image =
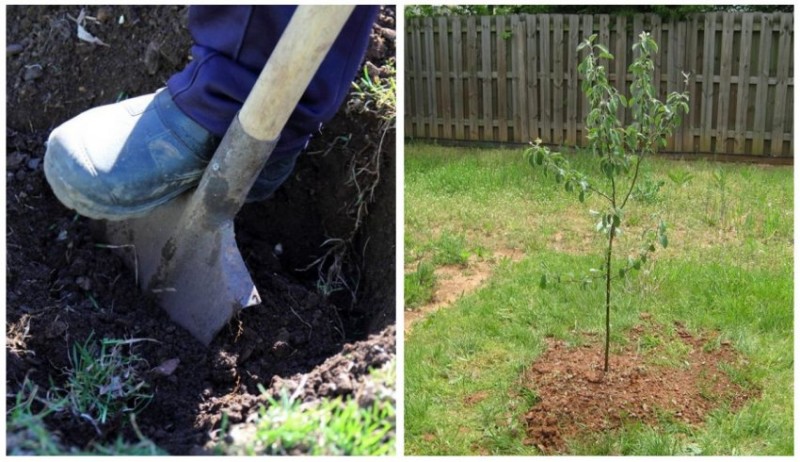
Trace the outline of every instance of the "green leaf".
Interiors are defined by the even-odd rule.
[[[611,179],[614,175],[614,169],[613,165],[607,162],[605,162],[601,165],[601,169],[607,178]]]
[[[582,204],[584,202],[585,198],[585,191],[583,190],[582,189],[579,193],[579,200]]]
[[[662,247],[665,248],[667,247],[668,243],[668,239],[666,234],[661,234],[659,237],[659,241]]]
[[[544,158],[544,154],[541,150],[537,150],[534,157],[535,157],[535,163],[540,166],[543,164]]]
[[[544,274],[543,273],[540,279],[539,285],[541,289],[545,289],[547,286],[547,276]]]

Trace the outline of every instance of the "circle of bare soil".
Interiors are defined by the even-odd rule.
[[[236,220],[237,241],[264,303],[245,310],[207,348],[171,322],[165,312],[137,290],[126,256],[101,247],[102,238],[90,232],[90,221],[65,208],[56,200],[43,177],[42,162],[46,137],[55,126],[85,110],[126,97],[149,93],[163,86],[169,76],[188,62],[191,41],[186,25],[186,6],[93,6],[87,9],[87,30],[110,46],[97,45],[78,40],[75,33],[80,6],[55,6],[8,6],[7,11],[7,327],[6,341],[8,407],[27,379],[46,391],[53,384],[63,388],[71,346],[88,338],[152,339],[131,344],[130,351],[147,362],[142,372],[154,398],[136,419],[142,434],[173,455],[196,453],[208,442],[225,413],[233,425],[264,401],[257,388],[262,383],[274,396],[304,375],[302,401],[354,395],[369,370],[388,364],[395,355],[395,132],[379,114],[345,107],[314,139],[289,180],[267,202],[245,205]],[[94,443],[138,440],[130,425],[112,424],[99,431],[85,421],[58,412],[45,418],[48,427],[66,448],[88,449]],[[388,59],[394,59],[394,7],[382,8],[366,59],[372,75],[389,75]],[[165,374],[162,366],[176,362],[179,367]],[[366,187],[372,194],[365,199],[358,196]]]
[[[568,441],[591,440],[592,436],[619,429],[626,424],[635,422],[656,427],[666,419],[694,426],[702,425],[709,412],[724,405],[733,411],[741,408],[748,399],[756,397],[759,391],[733,383],[724,370],[724,365],[741,366],[744,361],[726,340],[720,340],[718,333],[691,334],[677,322],[673,336],[654,323],[636,326],[631,330],[629,343],[621,351],[610,354],[610,372],[603,373],[604,361],[600,336],[586,336],[587,341],[578,346],[568,347],[565,342],[548,339],[548,349],[522,377],[523,385],[535,393],[537,402],[524,416],[526,432],[525,444],[536,446],[544,454],[568,453]],[[665,344],[672,342],[679,354],[668,352]]]

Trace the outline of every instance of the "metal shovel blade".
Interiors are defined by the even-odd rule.
[[[259,295],[236,244],[233,219],[238,211],[246,194],[275,145],[275,141],[262,141],[252,138],[243,131],[237,119],[230,127],[205,171],[197,189],[157,208],[146,216],[122,221],[105,221],[105,235],[113,246],[132,248],[136,257],[129,262],[134,265],[141,290],[153,295],[174,321],[186,329],[201,342],[208,345],[216,335],[240,309],[260,303]]]
[[[219,228],[200,236],[176,238],[172,233],[180,224],[180,218],[190,198],[187,193],[175,200],[160,207],[147,217],[118,222],[106,222],[106,236],[113,245],[132,248],[135,258],[126,260],[133,265],[142,290],[152,294],[175,322],[186,329],[201,342],[208,345],[214,337],[240,309],[260,303],[260,297],[242,259],[235,241],[233,221],[229,219],[224,221]],[[154,277],[170,261],[174,262],[171,278],[158,280]]]

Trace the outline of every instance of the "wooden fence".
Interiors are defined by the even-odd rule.
[[[583,121],[588,110],[577,69],[584,52],[576,52],[577,45],[587,36],[598,33],[598,42],[608,46],[615,59],[609,63],[610,83],[623,92],[633,78],[627,69],[633,58],[632,44],[642,31],[650,32],[660,47],[655,59],[655,85],[663,99],[667,92],[685,90],[683,71],[689,74],[690,113],[662,151],[670,152],[781,157],[793,157],[793,16],[789,13],[711,13],[694,15],[683,21],[663,21],[656,15],[635,15],[631,18],[602,15],[521,15],[507,16],[415,18],[406,23],[405,60],[405,134],[412,138],[510,143],[525,143],[538,137],[548,144],[575,146],[585,145]]]

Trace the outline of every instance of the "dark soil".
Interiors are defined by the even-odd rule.
[[[656,427],[666,420],[694,426],[701,425],[711,410],[724,406],[734,410],[741,408],[748,399],[757,397],[758,391],[732,382],[722,366],[726,364],[736,368],[744,361],[727,342],[714,333],[692,335],[677,322],[672,334],[652,323],[633,328],[629,344],[621,351],[610,356],[610,372],[603,373],[604,360],[600,338],[587,337],[587,341],[580,346],[568,347],[563,341],[549,341],[549,348],[523,377],[523,384],[537,394],[538,402],[524,416],[527,436],[524,443],[535,446],[545,454],[567,453],[569,441],[584,439],[618,429],[626,423],[637,422]],[[676,341],[686,353],[677,358],[666,352],[665,344]]]
[[[69,347],[90,337],[123,339],[144,338],[156,340],[135,343],[130,350],[150,364],[145,374],[154,400],[136,419],[144,435],[172,454],[193,454],[208,442],[225,412],[233,425],[243,420],[264,399],[257,396],[259,383],[276,395],[305,375],[302,399],[312,401],[323,397],[352,396],[367,370],[380,367],[395,356],[395,133],[377,113],[349,110],[346,106],[312,143],[292,178],[268,201],[245,206],[236,221],[239,246],[264,302],[243,312],[207,347],[201,345],[137,290],[125,256],[97,246],[104,240],[90,231],[91,222],[60,205],[44,180],[41,162],[48,133],[53,127],[91,107],[154,91],[187,62],[191,42],[186,26],[186,6],[91,6],[85,13],[100,20],[86,24],[90,32],[111,46],[105,47],[78,41],[73,20],[81,12],[78,6],[11,6],[7,8],[7,380],[9,396],[16,394],[26,377],[44,389],[63,385]],[[45,421],[67,447],[87,448],[96,442],[113,442],[118,436],[137,441],[129,425],[108,425],[99,436],[90,424],[65,414],[54,414]],[[375,74],[386,74],[386,60],[394,58],[394,7],[384,9],[373,31],[373,43],[367,58]],[[174,358],[180,362],[176,370],[166,376],[152,369]],[[358,193],[366,187],[373,193],[364,199]],[[351,172],[362,171],[352,183]]]

